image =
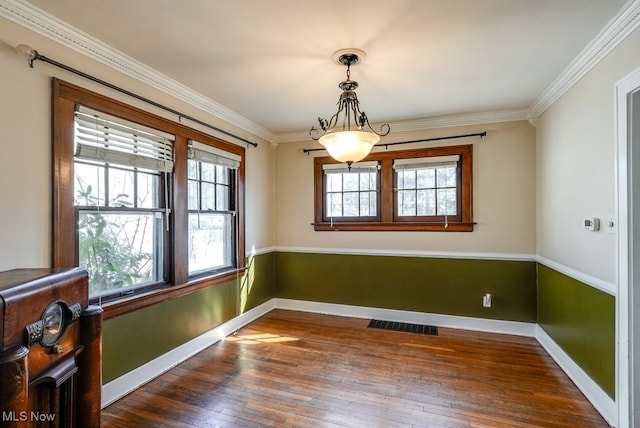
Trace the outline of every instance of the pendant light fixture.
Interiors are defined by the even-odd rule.
[[[357,64],[364,56],[364,52],[354,49],[345,49],[337,52],[333,55],[338,63],[347,67],[346,74],[347,78],[338,85],[342,92],[338,101],[338,111],[328,120],[318,117],[319,129],[312,127],[309,132],[310,137],[324,146],[332,157],[340,162],[345,162],[350,167],[352,163],[360,160],[367,156],[375,144],[379,142],[381,136],[389,135],[390,127],[387,122],[380,127],[380,132],[375,131],[370,124],[367,115],[360,110],[359,102],[355,91],[359,83],[350,79],[350,72],[351,66]]]

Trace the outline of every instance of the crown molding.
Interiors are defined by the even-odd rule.
[[[0,16],[63,45],[103,64],[204,111],[236,127],[269,141],[275,141],[276,137],[272,132],[261,126],[153,69],[60,20],[30,4],[19,0],[1,0],[0,5]]]
[[[611,19],[595,38],[587,45],[569,65],[531,105],[528,114],[529,118],[537,118],[549,107],[571,88],[606,56],[633,31],[640,25],[640,0],[629,0],[622,8],[615,17]]]
[[[124,54],[30,4],[19,0],[1,0],[0,5],[0,16],[31,30],[114,69],[206,112],[224,121],[229,124],[275,144],[286,142],[303,141],[310,139],[306,131],[289,132],[276,134],[191,89]],[[428,129],[523,120],[535,121],[550,106],[596,65],[633,31],[640,25],[640,0],[629,0],[618,13],[535,101],[531,105],[528,110],[519,110],[468,114],[427,118],[423,119],[389,123],[395,131],[416,131]]]
[[[516,110],[476,113],[457,115],[433,117],[406,121],[388,122],[394,132],[399,132],[418,131],[430,129],[462,126],[517,121],[529,119],[528,112],[525,108],[524,110]],[[277,142],[280,143],[305,141],[310,139],[308,131],[298,131],[294,132],[281,133],[277,135]]]
[[[421,119],[408,121],[399,121],[393,123],[393,129],[398,132],[405,131],[417,131],[427,129],[463,126],[516,121],[527,120],[527,109],[521,110],[497,111],[435,117]]]

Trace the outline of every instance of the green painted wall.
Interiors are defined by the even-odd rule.
[[[275,279],[274,266],[275,254],[271,252],[269,253],[248,257],[246,261],[247,270],[242,282],[240,304],[241,302],[241,314],[259,305],[266,302],[274,297],[274,285]]]
[[[432,313],[527,322],[536,322],[536,262],[382,256],[322,254],[278,252],[275,259],[276,297],[310,301],[405,310]],[[482,296],[486,293],[492,293],[493,308],[482,308]]]
[[[106,383],[140,366],[209,330],[237,316],[237,307],[240,303],[242,313],[257,306],[273,297],[273,253],[249,258],[247,262],[247,274],[241,279],[240,298],[238,300],[238,286],[235,280],[224,283],[183,297],[119,316],[105,321],[103,327],[103,383]]]
[[[538,323],[553,340],[611,397],[615,398],[615,298],[608,294],[542,265],[538,265]]]
[[[275,297],[321,302],[513,321],[537,322],[564,351],[613,398],[615,389],[615,298],[535,262],[407,257],[274,252],[247,258],[247,273],[242,277],[240,287],[233,280],[175,300],[168,301],[105,321],[103,328],[103,382],[107,383],[213,328]],[[481,296],[491,292],[493,299],[493,308],[482,308]]]

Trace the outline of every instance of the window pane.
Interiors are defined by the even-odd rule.
[[[377,193],[375,192],[369,192],[369,202],[370,206],[368,215],[372,216],[376,216],[377,214]]]
[[[431,216],[436,215],[435,190],[431,189],[426,190],[417,190],[417,215],[422,216]]]
[[[355,173],[345,173],[344,175],[343,173],[344,187],[344,191],[358,191],[359,174]]]
[[[200,161],[201,167],[201,180],[205,181],[214,182],[215,182],[216,173],[215,168],[216,166],[212,164],[201,162]]]
[[[370,216],[371,212],[370,207],[371,209],[370,200],[370,193],[368,192],[364,192],[360,194],[360,216]]]
[[[122,207],[134,207],[134,172],[131,170],[124,170],[116,168],[109,168],[109,206]]]
[[[74,194],[75,196],[74,205],[83,206],[91,206],[104,205],[105,193],[106,187],[104,181],[104,169],[102,166],[80,163],[76,162],[74,166],[75,176],[74,185],[75,183]]]
[[[415,216],[416,208],[415,191],[411,190],[401,190],[398,192],[399,214],[401,216]]]
[[[342,216],[342,194],[340,193],[337,194],[333,193],[329,193],[326,200],[327,206],[327,210],[328,216],[333,217],[338,217]]]
[[[82,210],[79,214],[78,226],[79,246],[79,265],[89,272],[90,298],[102,294],[152,283],[162,281],[163,251],[163,214],[152,212],[130,213],[119,213]]]
[[[425,169],[421,169],[417,171],[416,184],[418,188],[435,188],[435,170],[432,168],[427,168]]]
[[[188,182],[188,210],[198,210],[198,198],[199,194],[198,189],[198,182],[190,180]]]
[[[193,160],[189,160],[187,161],[188,171],[188,179],[197,179],[198,177],[198,162]]]
[[[216,185],[216,210],[229,210],[229,187],[226,185]]]
[[[159,207],[158,198],[158,193],[157,189],[159,188],[160,180],[159,176],[156,174],[137,172],[137,207],[144,208],[155,208]]]
[[[201,184],[201,205],[200,209],[205,210],[215,210],[215,184],[203,182]]]
[[[399,189],[403,189],[405,188],[404,183],[404,177],[405,171],[401,170],[399,171],[397,171],[397,188]]]
[[[445,168],[437,168],[437,182],[439,188],[444,187],[456,187],[456,167],[447,167]]]
[[[359,192],[344,192],[343,195],[343,216],[348,217],[355,217],[359,216]]]
[[[229,182],[229,168],[217,165],[216,166],[216,182],[219,183],[224,184],[228,184]]]
[[[416,185],[416,171],[414,170],[404,170],[402,175],[403,176],[402,185],[400,188],[407,189],[415,189]]]
[[[342,191],[342,174],[328,174],[326,175],[327,179],[327,187],[329,192],[338,192]]]
[[[232,230],[232,214],[206,213],[189,213],[189,274],[194,274],[206,271],[232,266],[232,252],[231,247],[233,239]]]
[[[373,185],[373,188],[375,188],[375,184],[372,180],[371,174],[367,173],[361,173],[360,175],[359,173],[360,185],[360,190],[366,191],[367,190],[371,190]]]
[[[456,193],[455,189],[437,189],[437,209],[438,215],[457,215],[457,208]]]

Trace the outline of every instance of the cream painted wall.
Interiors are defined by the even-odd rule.
[[[245,212],[246,220],[246,250],[247,254],[257,251],[269,249],[275,245],[275,231],[273,227],[275,219],[275,200],[274,171],[275,153],[270,143],[264,142],[256,148],[247,148],[246,153],[246,208]]]
[[[213,116],[167,94],[58,44],[7,20],[0,18],[0,147],[0,204],[0,271],[23,267],[50,267],[51,227],[51,203],[50,116],[51,92],[50,77],[56,77],[171,119],[176,118],[161,110],[42,62],[36,62],[33,69],[29,68],[25,59],[15,52],[14,46],[22,43],[30,45],[44,55],[189,115],[260,143],[257,149],[250,147],[246,150],[247,173],[246,178],[246,241],[248,250],[273,247],[274,239],[272,225],[275,211],[273,177],[274,154],[270,144],[222,122]],[[202,131],[207,132],[207,128],[199,127]]]
[[[616,273],[616,235],[608,233],[604,227],[598,232],[585,231],[582,227],[583,217],[597,217],[604,221],[616,213],[616,187],[615,156],[616,150],[614,112],[614,84],[640,65],[640,30],[636,30],[571,89],[543,113],[537,125],[537,155],[538,207],[537,254],[565,266],[604,281],[615,283]]]
[[[494,124],[445,128],[409,133],[392,133],[385,141],[391,142],[488,131],[487,137],[433,142],[427,146],[439,146],[473,143],[474,189],[474,220],[478,223],[473,232],[316,232],[311,225],[314,219],[313,194],[313,156],[327,156],[326,152],[313,152],[309,156],[303,153],[302,148],[316,148],[321,146],[311,140],[295,143],[285,143],[278,145],[276,153],[276,241],[278,246],[329,249],[385,250],[398,251],[432,251],[437,252],[535,254],[535,128],[525,121]],[[428,145],[421,143],[395,147],[396,151]]]

